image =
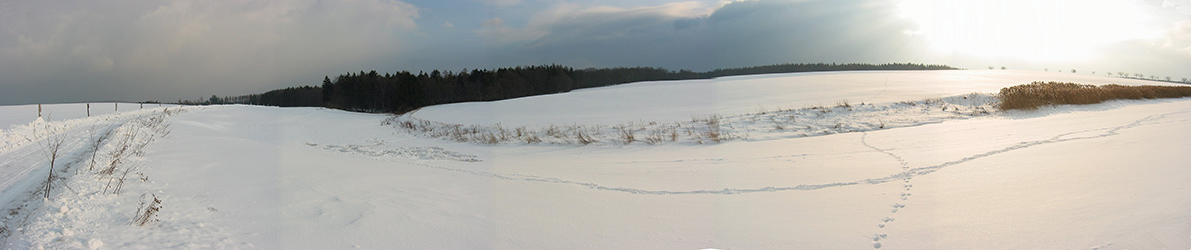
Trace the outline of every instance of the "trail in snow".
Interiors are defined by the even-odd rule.
[[[1148,116],[1125,125],[1114,127],[1089,130],[1076,131],[1060,134],[1046,140],[1032,141],[1022,142],[1017,145],[966,157],[959,160],[948,162],[934,166],[914,168],[908,172],[907,177],[919,176],[929,174],[947,167],[982,158],[998,154],[1040,145],[1072,141],[1103,138],[1117,135],[1120,130],[1128,129],[1145,125],[1162,124],[1156,123],[1144,124],[1148,122],[1164,119],[1167,115],[1187,113],[1191,111],[1181,111]],[[1071,135],[1097,131],[1106,130],[1105,132],[1097,135],[1077,137],[1063,138]],[[885,180],[897,176],[889,176],[879,180]],[[1180,120],[1174,122],[1184,122],[1187,120]]]
[[[912,195],[911,191],[913,186],[911,182],[912,177],[929,174],[948,166],[952,166],[973,160],[998,154],[1039,145],[1079,140],[1102,138],[1117,135],[1119,131],[1140,126],[1147,122],[1152,122],[1144,125],[1162,124],[1158,120],[1164,119],[1168,115],[1191,112],[1191,111],[1182,111],[1148,116],[1125,125],[1114,127],[1101,134],[1090,136],[1063,138],[1071,135],[1096,131],[1105,130],[1104,128],[1092,130],[1073,131],[1057,135],[1046,140],[1022,142],[1013,146],[967,157],[959,160],[945,163],[935,166],[911,169],[907,161],[902,157],[890,152],[871,145],[866,140],[868,134],[864,133],[860,138],[863,145],[874,150],[890,156],[898,162],[903,170],[901,174],[905,182],[903,185],[904,191],[900,194],[900,198],[903,202],[893,204],[890,216],[884,218],[877,226],[881,232],[886,230],[887,224],[895,220],[895,214],[906,206],[904,203]],[[888,233],[876,233],[872,237],[874,250],[883,247],[881,241],[888,238]]]
[[[56,206],[46,206],[50,201],[41,198],[45,195],[45,190],[41,188],[47,184],[45,178],[31,178],[30,172],[43,170],[49,164],[44,160],[31,164],[16,176],[28,176],[21,179],[7,179],[1,185],[8,188],[6,196],[10,196],[5,208],[7,216],[3,218],[1,224],[7,227],[0,231],[0,246],[13,247],[11,240],[15,233],[24,233],[31,232],[26,227],[35,220],[37,216],[57,210],[69,209],[66,205]],[[54,169],[54,178],[50,180],[54,188],[50,190],[51,194],[64,193],[77,194],[81,192],[69,185],[70,178],[81,168],[87,167],[86,162],[92,152],[92,148],[88,147],[92,138],[88,136],[81,136],[81,128],[71,131],[60,131],[68,135],[68,141],[63,144],[63,150]],[[96,124],[89,128],[87,132],[96,135],[108,133],[128,122],[128,119],[110,124]],[[20,162],[6,164],[5,168],[20,167]],[[103,244],[93,240],[90,249],[95,249]],[[45,159],[45,155],[33,155],[26,159]],[[96,130],[96,126],[105,127],[101,130]],[[30,145],[35,148],[40,145]],[[22,184],[13,185],[19,182]]]
[[[8,214],[0,220],[5,227],[0,230],[0,242],[5,246],[10,246],[9,239],[16,230],[30,223],[37,210],[44,209],[45,200],[41,198],[44,194],[45,178],[38,177],[46,174],[33,176],[33,172],[47,171],[49,162],[39,142],[57,136],[64,136],[66,140],[62,145],[54,171],[55,178],[51,180],[55,186],[51,192],[60,193],[66,191],[77,193],[66,181],[91,154],[90,141],[96,135],[108,133],[139,115],[114,114],[90,119],[77,119],[59,122],[49,122],[39,120],[12,130],[29,130],[29,137],[25,141],[11,144],[7,151],[0,153],[6,161],[0,162],[0,173],[6,174],[0,184],[3,191],[4,210]]]
[[[590,182],[582,182],[550,177],[519,174],[506,174],[445,167],[428,164],[425,160],[442,160],[434,157],[427,158],[419,156],[414,158],[419,159],[409,164],[423,167],[486,177],[508,180],[563,184],[585,187],[598,190],[647,195],[686,195],[699,194],[726,195],[765,192],[794,191],[803,191],[866,184],[880,184],[898,180],[904,180],[906,191],[901,194],[901,200],[907,200],[910,195],[909,189],[913,186],[909,181],[914,177],[930,174],[942,169],[978,159],[1040,145],[1101,138],[1117,135],[1120,130],[1159,123],[1146,123],[1160,120],[1171,114],[1187,113],[1191,111],[1182,111],[1149,116],[1124,125],[1113,127],[1069,132],[1057,135],[1047,140],[1029,141],[1021,142],[1015,145],[974,155],[932,166],[910,168],[903,158],[872,146],[861,140],[865,145],[873,149],[891,156],[898,160],[904,170],[900,173],[883,177],[844,182],[817,184],[801,184],[793,186],[750,188],[727,188],[715,190],[690,190],[686,191],[652,190],[628,187],[612,187]],[[405,153],[393,154],[379,154],[360,145],[349,145],[343,146],[308,144],[308,145],[342,153],[350,153],[375,157],[402,155],[408,157]],[[1106,131],[1096,135],[1076,137],[1067,137],[1076,134],[1087,133],[1097,131]],[[892,205],[897,209],[904,207],[901,203]],[[892,218],[886,218],[884,222],[892,221]],[[1182,120],[1174,122],[1186,122]]]
[[[189,218],[176,218],[167,222],[136,226],[129,225],[143,204],[138,205],[136,193],[142,194],[138,200],[144,203],[145,194],[152,193],[157,197],[171,197],[153,189],[153,185],[141,171],[150,167],[145,165],[142,155],[147,144],[170,133],[167,117],[182,112],[181,108],[156,108],[138,111],[56,122],[36,122],[28,126],[59,127],[58,131],[66,140],[54,168],[53,188],[48,193],[49,199],[43,199],[48,163],[41,155],[29,155],[31,151],[39,151],[36,141],[0,154],[4,156],[22,155],[1,165],[3,169],[26,168],[22,175],[3,180],[6,216],[1,218],[0,242],[4,248],[27,249],[97,249],[106,247],[158,249],[176,247],[164,239],[184,240],[190,247],[207,248],[228,248],[234,244],[226,239],[219,227],[206,226]],[[109,133],[111,138],[98,143],[97,138]],[[147,221],[156,222],[156,215],[146,215]],[[40,139],[52,134],[37,134]],[[96,161],[92,170],[90,160]]]
[[[467,162],[480,162],[475,155],[469,155],[447,150],[440,147],[401,147],[393,149],[370,149],[370,146],[379,146],[379,144],[369,145],[323,145],[307,142],[306,145],[332,151],[376,157],[397,157],[426,160],[447,160]]]
[[[7,201],[23,191],[23,187],[16,187],[22,182],[28,182],[28,175],[36,171],[48,167],[48,162],[38,142],[59,133],[64,135],[68,141],[63,144],[63,153],[58,159],[73,159],[79,157],[77,150],[82,150],[94,136],[106,133],[132,120],[153,112],[159,109],[146,109],[81,118],[53,121],[38,120],[24,125],[14,126],[8,129],[0,130],[0,157],[0,182],[0,202]]]
[[[868,134],[866,131],[861,137],[861,142],[864,146],[889,156],[897,161],[904,177],[903,190],[899,195],[902,202],[892,204],[891,206],[890,215],[881,220],[881,222],[876,226],[883,232],[884,232],[888,222],[894,221],[894,216],[897,212],[906,207],[905,203],[912,194],[911,192],[913,185],[911,182],[911,175],[909,175],[910,168],[908,163],[904,158],[886,150],[873,146],[866,141]],[[874,250],[882,247],[882,243],[880,241],[885,239],[889,236],[887,233],[877,233],[872,236]]]

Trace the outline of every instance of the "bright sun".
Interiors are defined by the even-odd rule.
[[[925,37],[934,53],[960,54],[992,59],[1017,59],[1035,62],[1064,61],[1076,61],[1088,59],[1097,47],[1104,44],[1118,41],[1149,36],[1155,31],[1145,29],[1142,24],[1147,16],[1136,4],[1127,0],[902,0],[899,6],[902,15],[915,21],[920,25],[918,30],[909,30],[907,34]]]

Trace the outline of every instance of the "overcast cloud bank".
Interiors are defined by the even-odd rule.
[[[408,1],[358,0],[336,1],[124,1],[99,3],[92,1],[51,2],[18,0],[0,3],[0,104],[8,104],[124,100],[128,101],[193,99],[213,95],[239,95],[292,86],[319,84],[323,76],[363,70],[381,71],[484,68],[539,64],[559,64],[576,67],[650,66],[694,70],[799,62],[912,62],[948,64],[961,67],[1007,66],[1016,69],[1036,69],[1133,72],[1178,78],[1191,76],[1184,70],[1191,67],[1191,17],[1183,13],[1191,1],[1138,1],[1141,10],[1154,16],[1150,27],[1159,31],[1155,35],[1103,44],[1084,60],[1044,61],[1008,57],[991,58],[962,52],[942,52],[932,49],[931,35],[921,33],[922,25],[902,14],[898,0],[783,1],[773,0],[727,2],[703,1],[594,1],[572,2],[502,0],[477,1]]]

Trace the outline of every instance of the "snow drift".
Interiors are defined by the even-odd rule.
[[[982,98],[1002,87],[1042,80],[1105,84],[1139,84],[1144,82],[1082,75],[1010,71],[951,71],[947,72],[843,72],[732,77],[713,80],[641,83],[488,103],[472,103],[427,107],[406,118],[323,109],[238,106],[187,107],[164,117],[165,128],[138,121],[166,112],[159,109],[44,123],[70,125],[66,171],[50,199],[33,198],[49,167],[35,143],[16,141],[0,153],[5,203],[4,245],[9,248],[94,249],[354,249],[408,248],[413,249],[789,249],[920,249],[1191,248],[1191,195],[1188,191],[1190,149],[1191,99],[1112,101],[1096,105],[1047,107],[1038,110],[963,114],[989,102]],[[597,144],[500,142],[492,144],[438,138],[400,127],[402,121],[485,129],[577,125],[607,129]],[[127,159],[124,169],[135,166],[118,195],[102,191],[107,180],[88,168],[92,128],[123,134],[145,132],[143,154]],[[617,142],[616,125],[664,126],[714,114],[723,115],[724,131],[744,138],[699,144],[689,138],[666,143]],[[161,202],[153,222],[131,225],[154,198]],[[10,138],[36,137],[20,126],[2,131]],[[112,140],[98,150],[108,156],[119,140]],[[716,98],[689,98],[696,93]]]

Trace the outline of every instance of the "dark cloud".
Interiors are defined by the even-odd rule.
[[[894,1],[863,1],[845,0],[841,1],[796,1],[792,2],[772,1],[738,2],[726,5],[707,18],[707,30],[717,39],[711,51],[715,51],[718,64],[711,66],[724,67],[789,62],[880,62],[899,61],[907,55],[921,52],[914,43],[914,38],[905,32],[917,28],[913,23],[897,16]]]
[[[791,62],[869,62],[900,61],[919,48],[905,31],[915,29],[914,23],[896,17],[894,1],[874,1],[845,0],[841,1],[760,1],[732,2],[715,9],[695,3],[680,3],[629,9],[603,8],[577,9],[560,9],[543,13],[523,28],[485,29],[479,33],[504,43],[493,46],[496,51],[508,51],[504,56],[520,59],[517,63],[557,63],[588,66],[657,66],[705,70],[715,68]]]
[[[325,72],[329,69],[355,69],[379,56],[392,57],[406,49],[401,34],[410,33],[416,28],[417,8],[399,1],[279,1],[247,2],[211,1],[125,1],[112,3],[91,1],[63,2],[40,4],[35,1],[6,2],[4,17],[0,17],[0,66],[0,87],[32,89],[39,95],[0,90],[0,104],[103,100],[162,100],[191,99],[212,94],[228,95],[243,94],[296,85],[321,76],[309,72]]]
[[[1090,72],[1117,69],[1173,75],[1181,74],[1191,60],[1190,29],[1191,20],[1169,4],[1163,9],[1159,0],[1140,4],[1140,10],[1154,15],[1147,28],[1171,26],[1170,31],[1158,37],[1136,38],[1112,42],[1118,36],[1098,28],[1064,26],[1056,33],[1073,37],[1045,38],[1053,41],[1039,41],[1037,37],[1014,36],[1012,32],[967,30],[959,34],[920,34],[920,25],[902,14],[897,0],[763,0],[731,2],[718,7],[689,1],[632,8],[565,5],[537,13],[532,20],[521,26],[512,26],[507,23],[482,29],[476,33],[489,39],[488,57],[497,66],[528,64],[557,63],[582,67],[654,66],[700,70],[793,62],[907,62],[940,63],[975,69],[993,65],[1017,69],[1080,68]],[[932,47],[932,37],[961,37],[963,42],[980,43],[976,39],[995,41],[990,47],[1009,54],[989,56],[987,51],[941,51]],[[1085,56],[1065,55],[1080,49],[1051,46],[1055,44],[1093,44],[1104,43]],[[1051,56],[1026,53],[1021,49],[1044,48]],[[1030,16],[1030,12],[1013,9],[1012,14]],[[975,22],[962,16],[948,16],[966,22]],[[1072,39],[1091,39],[1077,42],[1058,42]]]

